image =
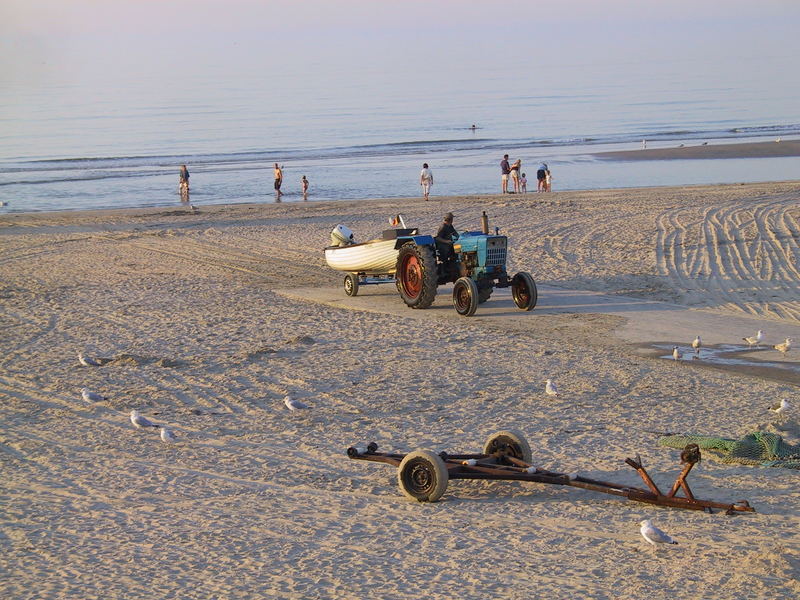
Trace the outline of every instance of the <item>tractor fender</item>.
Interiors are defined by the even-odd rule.
[[[398,237],[396,241],[395,249],[398,249],[405,244],[412,241],[415,245],[422,246],[434,246],[435,244],[433,236],[427,235],[416,235],[414,236],[408,236]]]

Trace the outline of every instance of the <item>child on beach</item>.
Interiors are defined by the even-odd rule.
[[[522,194],[527,192],[527,183],[526,174],[522,172],[522,175],[520,179],[521,190]]]
[[[309,181],[307,179],[305,175],[303,175],[301,179],[302,192],[304,199],[306,199],[309,185]]]
[[[551,192],[551,183],[552,179],[550,170],[547,168],[545,174],[545,191],[547,192]]]

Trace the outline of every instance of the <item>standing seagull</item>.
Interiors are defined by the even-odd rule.
[[[82,399],[88,403],[92,403],[102,401],[107,399],[107,398],[97,393],[91,391],[87,388],[83,387],[81,391]]]
[[[789,403],[786,399],[782,399],[779,405],[775,408],[770,407],[770,410],[776,413],[780,417],[786,413],[790,407]]]
[[[692,346],[695,350],[695,354],[699,354],[700,349],[702,345],[701,337],[698,334],[694,340],[693,339]]]
[[[743,337],[743,341],[747,342],[750,347],[754,345],[759,345],[761,340],[763,339],[764,332],[762,330],[758,330],[756,336],[750,337]]]
[[[166,443],[173,443],[177,441],[177,437],[172,430],[165,427],[161,427],[160,436],[162,441]]]
[[[289,395],[284,398],[284,403],[289,410],[293,412],[297,410],[306,409],[311,408],[306,404],[296,399],[292,399]]]
[[[640,522],[640,532],[643,538],[649,543],[656,547],[656,545],[660,543],[667,544],[678,544],[671,537],[653,525],[650,520],[644,520]]]
[[[133,425],[138,429],[150,427],[157,428],[160,427],[157,425],[138,413],[135,409],[130,412],[130,419]]]
[[[785,356],[786,352],[787,352],[791,349],[791,345],[794,339],[787,337],[783,343],[774,346],[774,349],[779,351]]]
[[[559,394],[556,384],[551,379],[547,379],[545,383],[546,383],[545,388],[545,393],[550,396],[558,396]]]
[[[100,366],[100,363],[90,357],[86,356],[81,353],[78,353],[78,359],[81,365],[86,366]]]
[[[673,346],[672,356],[675,361],[679,361],[682,359],[682,355],[679,351],[678,346]]]

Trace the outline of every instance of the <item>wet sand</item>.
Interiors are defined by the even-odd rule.
[[[687,144],[682,147],[674,147],[652,148],[596,153],[592,155],[600,159],[631,161],[644,160],[707,159],[796,157],[800,155],[800,140],[783,140],[779,141],[759,142],[696,144]]]

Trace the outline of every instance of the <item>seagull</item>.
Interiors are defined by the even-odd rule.
[[[791,349],[791,345],[794,339],[787,337],[783,343],[774,346],[774,349],[779,351],[785,356],[786,352],[787,352]]]
[[[762,330],[758,330],[756,336],[750,337],[743,337],[743,341],[747,342],[750,347],[754,345],[758,345],[763,338],[764,333]]]
[[[702,345],[701,339],[699,335],[698,334],[694,340],[693,339],[692,346],[695,350],[695,354],[699,354],[700,349]]]
[[[84,355],[82,353],[78,353],[78,359],[81,365],[86,366],[100,366],[99,362],[92,358]]]
[[[545,393],[550,396],[558,396],[559,394],[556,384],[551,379],[547,379],[545,383],[546,383],[545,388]]]
[[[6,201],[0,201],[0,207],[3,207],[8,205],[8,202]]]
[[[775,408],[770,407],[770,410],[774,412],[779,416],[783,416],[783,414],[787,412],[790,407],[789,403],[786,399],[782,399],[779,405]]]
[[[311,408],[306,404],[296,399],[292,399],[289,395],[284,398],[284,403],[289,410],[293,412],[297,410]]]
[[[177,437],[172,430],[165,427],[161,427],[160,436],[163,442],[168,443],[173,443],[177,441]]]
[[[669,544],[678,544],[671,537],[653,525],[650,520],[644,520],[640,522],[641,527],[640,532],[643,538],[649,543],[656,547],[656,545],[660,543]]]
[[[149,427],[158,428],[159,426],[157,425],[138,413],[135,409],[130,412],[130,419],[133,425],[138,429]]]
[[[102,401],[108,399],[100,394],[91,391],[87,388],[83,387],[81,391],[82,399],[88,403],[92,403]]]
[[[190,203],[190,207],[193,213],[195,213],[199,212],[199,210],[195,205],[191,204]]]
[[[672,356],[675,361],[680,361],[682,357],[682,355],[679,350],[677,346],[673,346]]]

